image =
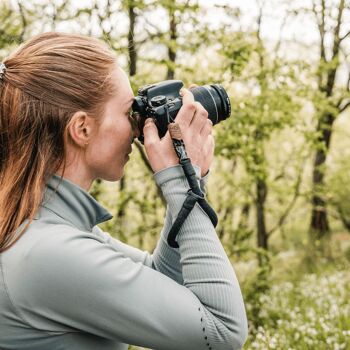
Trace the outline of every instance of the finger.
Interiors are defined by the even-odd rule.
[[[189,88],[190,90],[197,87],[199,86],[196,84],[190,84]]]
[[[196,106],[193,95],[188,89],[184,88],[183,88],[179,91],[182,92],[182,102],[183,104],[177,115],[175,119],[180,125],[184,127],[188,127],[190,125],[192,118],[193,118],[196,111]]]
[[[213,136],[212,135],[208,135],[208,136],[205,143],[203,147],[204,149],[204,154],[205,158],[208,158],[207,160],[211,160],[207,157],[212,157],[214,152],[215,146],[215,140]]]
[[[152,118],[148,118],[147,120],[146,118],[145,124],[143,129],[144,137],[144,145],[147,147],[154,146],[152,145],[157,145],[160,140],[159,138],[158,131],[158,130]]]
[[[204,136],[204,137],[212,133],[213,128],[213,124],[211,120],[209,119],[208,118],[200,131],[200,135]]]
[[[211,150],[212,149],[216,148],[215,147],[215,140],[214,136],[210,134],[208,137],[210,141]]]
[[[207,119],[208,119],[208,113],[201,104],[202,103],[196,102],[195,102],[197,109],[196,107],[196,112],[191,122],[190,127],[191,128],[193,128],[194,132],[199,133],[199,132],[205,124]]]

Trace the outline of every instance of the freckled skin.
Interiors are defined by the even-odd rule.
[[[131,145],[135,135],[130,121],[129,114],[134,96],[127,76],[121,68],[116,67],[112,74],[112,79],[116,87],[116,92],[106,103],[104,107],[104,114],[100,116],[87,117],[84,111],[78,111],[74,117],[76,122],[72,124],[71,137],[75,140],[74,144],[67,143],[67,163],[64,173],[64,177],[88,191],[94,179],[98,178],[109,181],[117,181],[121,179],[124,174],[124,168],[128,159],[127,155],[132,149]],[[62,174],[63,170],[61,167],[57,172],[58,176]],[[89,138],[84,140],[85,136]]]
[[[122,69],[118,68],[112,73],[112,78],[117,86],[117,93],[106,103],[105,111],[96,134],[93,137],[86,154],[86,161],[92,173],[97,177],[110,181],[115,181],[120,179],[124,173],[124,167],[127,160],[127,155],[131,150],[131,144],[134,137],[131,124],[128,117],[128,112],[132,102],[130,101],[134,96],[127,76]]]

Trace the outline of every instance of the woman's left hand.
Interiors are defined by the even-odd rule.
[[[213,136],[212,135],[212,129],[206,128],[207,129],[204,128],[200,131],[210,133],[209,137],[210,137],[211,142],[204,145],[204,152],[205,152],[201,166],[201,177],[204,177],[208,172],[210,168],[210,166],[213,160],[215,147],[215,140]],[[188,89],[190,90],[194,88],[199,86],[195,84],[191,84]]]

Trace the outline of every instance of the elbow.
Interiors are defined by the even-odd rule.
[[[248,321],[243,301],[242,299],[241,307],[235,307],[236,312],[232,312],[231,316],[226,321],[226,325],[231,344],[229,348],[231,350],[238,350],[242,349],[247,339],[248,335]]]
[[[242,349],[247,339],[248,335],[248,326],[247,321],[245,318],[243,321],[236,325],[236,327],[230,332],[231,338],[231,345],[230,350],[238,350]]]
[[[239,319],[236,318],[229,323],[225,325],[222,321],[219,322],[215,322],[215,334],[213,334],[212,338],[216,344],[216,347],[213,347],[213,349],[227,350],[241,350],[246,342],[248,334],[248,324],[245,316]]]
[[[245,312],[238,317],[237,316],[233,318],[229,324],[227,324],[228,335],[227,340],[228,346],[229,344],[228,350],[238,350],[242,349],[247,339],[248,335],[248,323],[247,318]]]

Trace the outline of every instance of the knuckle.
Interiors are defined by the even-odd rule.
[[[201,112],[201,116],[205,118],[206,120],[208,118],[208,114],[207,109],[206,111],[203,107],[203,110]]]
[[[152,124],[150,123],[148,123],[144,125],[143,130],[147,129],[148,128],[152,128]]]
[[[208,117],[208,113],[207,111],[200,102],[196,101],[195,104],[196,104],[196,108],[200,116],[206,118]]]
[[[215,147],[215,140],[213,136],[211,135],[209,135],[209,141],[213,147],[214,145]]]
[[[205,133],[211,134],[210,133],[212,132],[213,128],[212,124],[210,122],[206,122],[206,123],[203,130],[204,132]]]
[[[196,103],[194,102],[190,102],[185,105],[186,110],[190,112],[194,112],[195,111],[197,107],[196,108]]]
[[[149,149],[155,149],[157,145],[156,141],[154,140],[145,138],[144,143],[145,146]]]

